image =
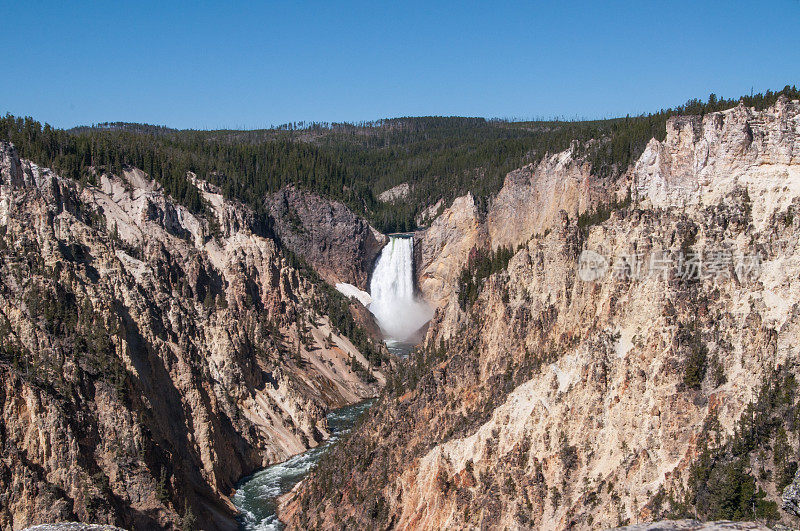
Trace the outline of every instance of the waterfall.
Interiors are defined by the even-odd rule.
[[[372,302],[369,307],[387,338],[401,341],[410,339],[433,315],[432,309],[423,301],[416,297],[413,273],[413,241],[411,237],[393,236],[381,252],[373,272],[370,287]]]

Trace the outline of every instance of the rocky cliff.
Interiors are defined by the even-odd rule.
[[[235,529],[234,509],[228,498],[235,482],[245,474],[313,446],[327,436],[326,410],[375,395],[383,382],[377,345],[368,360],[340,330],[355,330],[346,302],[293,266],[252,211],[222,197],[217,189],[189,175],[204,197],[206,213],[198,216],[176,204],[144,173],[132,168],[117,176],[97,172],[76,183],[18,157],[12,145],[0,145],[0,494],[0,528],[17,530],[36,523],[78,520],[141,529],[179,526],[209,529]]]
[[[428,229],[419,232],[416,237],[417,255],[416,267],[421,291],[427,300],[436,307],[441,307],[456,293],[458,276],[466,264],[472,249],[496,249],[500,247],[515,249],[535,235],[542,235],[559,223],[563,212],[572,218],[595,210],[599,206],[622,200],[628,192],[631,176],[629,171],[616,180],[595,178],[591,175],[589,165],[575,159],[575,145],[568,150],[546,157],[537,165],[530,164],[508,174],[500,191],[490,201],[486,212],[480,212],[470,194],[458,198],[438,215]]]
[[[378,195],[378,200],[385,202],[393,202],[407,198],[411,191],[410,183],[402,183],[385,191]]]
[[[407,529],[478,528],[595,529],[675,517],[780,521],[797,528],[796,516],[779,508],[782,489],[791,482],[800,460],[797,384],[800,334],[800,217],[800,103],[783,99],[762,113],[742,106],[702,117],[670,119],[665,142],[652,141],[638,161],[616,183],[594,182],[574,167],[576,185],[565,188],[570,198],[562,200],[558,192],[536,193],[559,181],[552,176],[513,177],[494,204],[508,208],[479,218],[468,203],[446,212],[422,239],[422,290],[440,303],[422,350],[394,376],[366,422],[305,482],[283,500],[282,516],[292,527],[385,526]],[[464,309],[446,287],[460,267],[445,265],[438,252],[468,260],[467,246],[482,239],[482,246],[511,245],[517,249],[505,268],[483,280],[478,296]],[[630,186],[632,203],[579,224],[575,214],[598,198],[611,198]],[[509,197],[528,193],[546,203],[535,209]],[[553,216],[564,203],[574,210]]]
[[[274,221],[274,230],[283,243],[296,254],[303,257],[329,284],[344,283],[352,284],[363,290],[367,290],[369,275],[379,252],[388,241],[387,237],[379,232],[341,203],[323,198],[317,195],[289,186],[268,197],[266,201],[269,212]]]
[[[537,166],[529,165],[508,174],[500,191],[491,202],[486,218],[488,236],[493,249],[501,246],[515,248],[537,234],[541,235],[559,222],[562,211],[572,218],[595,208],[598,204],[611,201],[617,189],[624,194],[628,176],[614,182],[608,182],[593,177],[587,164],[574,159],[574,148],[545,158]]]
[[[472,248],[487,246],[486,231],[472,194],[458,198],[434,220],[429,229],[415,233],[415,259],[414,263],[419,288],[425,299],[435,307],[443,307],[455,293],[458,276],[466,263]]]

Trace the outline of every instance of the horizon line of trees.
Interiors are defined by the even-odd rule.
[[[139,167],[162,185],[168,194],[194,212],[203,214],[206,208],[198,191],[185,176],[190,171],[220,187],[226,197],[240,200],[263,214],[264,196],[290,184],[344,203],[384,232],[403,232],[417,229],[415,218],[424,209],[442,198],[445,203],[470,191],[483,208],[502,186],[506,173],[529,163],[538,163],[546,154],[560,152],[576,145],[575,156],[588,162],[596,175],[613,179],[639,157],[650,138],[665,139],[667,119],[678,114],[703,115],[743,104],[761,110],[775,103],[780,95],[800,99],[800,91],[793,85],[779,91],[754,94],[736,99],[718,98],[713,92],[706,101],[693,99],[680,106],[638,116],[586,121],[511,122],[465,117],[404,117],[352,124],[298,123],[289,127],[250,131],[214,131],[176,130],[161,126],[115,122],[66,130],[8,114],[0,119],[0,140],[13,141],[22,156],[71,178],[92,181],[92,170],[120,173],[125,166]],[[393,203],[378,202],[378,193],[408,181],[412,192],[406,200]]]

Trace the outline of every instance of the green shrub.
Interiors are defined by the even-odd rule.
[[[689,345],[689,353],[684,363],[684,369],[683,384],[687,387],[693,389],[700,389],[705,378],[708,366],[708,349],[702,340],[701,333],[697,328],[695,323],[691,323],[687,328],[679,331],[678,338]]]
[[[514,255],[512,248],[500,247],[495,251],[488,251],[480,249],[473,249],[467,264],[460,274],[459,281],[458,301],[461,309],[465,311],[477,298],[485,279],[497,272],[505,270],[510,260]],[[503,295],[506,299],[509,295],[505,290]]]

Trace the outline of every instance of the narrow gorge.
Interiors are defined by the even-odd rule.
[[[377,321],[389,351],[398,356],[405,356],[422,338],[424,327],[432,316],[432,310],[419,296],[414,281],[413,239],[411,234],[388,236],[388,242],[380,252],[371,275],[370,292],[366,293],[348,283],[337,283],[338,289],[344,294],[364,303]],[[246,530],[259,530],[278,529],[282,527],[276,513],[278,498],[291,490],[307,475],[334,443],[347,433],[372,404],[374,400],[366,400],[356,404],[343,407],[330,412],[327,417],[330,436],[325,443],[281,463],[273,465],[246,478],[237,487],[233,500],[240,513],[241,527]]]

